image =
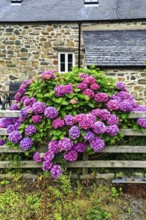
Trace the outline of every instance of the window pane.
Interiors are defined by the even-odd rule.
[[[72,54],[68,54],[68,62],[72,63],[73,59],[73,55]]]
[[[71,71],[73,66],[72,63],[68,63],[68,71]]]
[[[61,72],[65,72],[65,63],[61,63]]]
[[[65,54],[60,54],[60,62],[65,62]]]

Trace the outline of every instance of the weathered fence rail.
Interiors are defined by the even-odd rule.
[[[146,161],[134,160],[96,160],[89,160],[88,154],[84,153],[82,161],[73,162],[67,163],[63,166],[69,168],[83,168],[83,174],[87,174],[88,172],[88,168],[146,168]],[[125,145],[127,146],[120,145],[122,146],[107,146],[99,153],[118,153],[116,154],[125,153],[129,153],[127,154],[134,153],[146,153],[146,146],[131,146]],[[22,161],[18,164],[20,168],[41,168],[41,164],[37,164],[32,161]],[[146,132],[135,131],[131,129],[122,129],[124,136],[146,136]],[[0,117],[19,117],[19,111],[14,111],[6,110],[4,111],[0,110]],[[14,149],[10,148],[7,146],[1,146],[0,149],[0,153],[22,153],[24,152],[20,149]],[[16,168],[15,164],[9,161],[0,161],[0,168]],[[146,113],[138,112],[134,112],[130,114],[129,118],[146,118]],[[1,128],[0,129],[0,135],[7,135],[6,130],[7,129]]]

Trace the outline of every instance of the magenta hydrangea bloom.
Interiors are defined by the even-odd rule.
[[[84,139],[89,141],[93,139],[94,139],[95,135],[93,132],[89,131],[87,131],[85,137],[84,135]]]
[[[17,144],[22,138],[22,136],[19,131],[12,131],[9,135],[8,137],[9,141],[10,141],[15,144]]]
[[[44,160],[51,162],[55,155],[53,155],[55,154],[49,151],[47,151],[44,155]]]
[[[99,115],[99,116],[101,119],[102,120],[107,120],[110,116],[111,115],[109,111],[105,109],[101,109]]]
[[[108,118],[107,123],[107,124],[111,125],[118,124],[119,120],[119,119],[116,115],[112,115]]]
[[[70,128],[69,132],[69,136],[73,139],[78,139],[76,138],[80,137],[80,129],[76,126],[74,126]]]
[[[24,103],[25,99],[27,99],[29,97],[26,95],[24,96],[20,99],[20,102]]]
[[[71,149],[73,146],[73,140],[72,142],[69,138],[65,137],[64,139],[59,141],[58,145],[60,150],[63,151],[67,151],[71,150]]]
[[[86,144],[82,142],[80,142],[78,143],[72,146],[74,147],[72,149],[77,152],[81,152],[82,153],[86,151]]]
[[[35,114],[39,114],[44,113],[44,112],[46,108],[46,107],[45,103],[41,102],[35,102],[32,106],[33,110]]]
[[[116,100],[112,99],[114,100],[109,100],[107,103],[107,108],[111,111],[118,110],[120,106],[120,102],[117,100]]]
[[[90,147],[95,151],[93,152],[98,152],[102,150],[105,146],[105,144],[104,140],[100,139],[102,138],[96,137],[94,139],[90,141]]]
[[[106,133],[106,129],[107,129],[104,123],[99,121],[98,121],[94,123],[93,127],[92,127],[94,132],[97,134],[102,134]]]
[[[1,139],[0,140],[0,146],[2,146],[7,142],[5,140]]]
[[[78,84],[77,88],[83,90],[87,89],[88,87],[86,83],[81,82],[81,83]]]
[[[100,86],[96,83],[94,83],[90,85],[90,89],[95,90],[101,89],[100,88]]]
[[[25,107],[26,106],[32,106],[36,101],[37,100],[33,97],[29,98],[31,97],[29,97],[25,99],[23,103]]]
[[[61,174],[62,176],[62,170],[60,166],[58,165],[54,165],[51,169],[50,174],[51,172],[51,176],[55,179],[57,179]]]
[[[73,87],[73,85],[71,84],[67,84],[69,85],[59,85],[54,88],[55,94],[55,96],[60,97],[64,96],[66,94],[72,94],[74,90]]]
[[[59,143],[58,145],[59,141],[55,140],[53,140],[49,142],[48,147],[48,151],[54,153],[52,154],[57,154],[59,151]]]
[[[71,115],[66,115],[64,119],[66,125],[69,126],[73,126],[74,125],[74,121],[75,117]]]
[[[101,102],[107,102],[108,100],[108,95],[105,93],[99,92],[101,93],[97,93],[94,98],[96,100],[94,101]]]
[[[17,92],[14,97],[14,98],[17,104],[20,100],[22,95],[18,92]]]
[[[26,137],[22,139],[20,143],[20,147],[25,151],[29,150],[32,146],[33,145],[33,141],[30,139],[32,138]]]
[[[29,136],[31,136],[35,134],[37,130],[35,126],[32,125],[28,125],[25,129],[25,134]]]
[[[45,117],[48,118],[52,119],[58,116],[58,112],[54,107],[50,106],[51,107],[47,107],[44,112]]]
[[[146,119],[144,118],[139,118],[137,121],[137,122],[142,128],[146,128]]]
[[[92,84],[96,82],[96,79],[92,76],[87,76],[89,77],[85,77],[83,81],[83,82],[88,84]]]
[[[132,103],[129,101],[122,101],[120,104],[120,110],[124,112],[131,112],[133,109]]]
[[[86,114],[82,114],[84,113],[80,114],[79,114],[75,116],[74,121],[79,123],[80,122],[86,117]]]
[[[80,117],[81,117],[81,120],[79,120],[79,127],[86,130],[91,128],[95,122],[96,120],[96,116],[94,114],[90,113],[89,114],[85,114],[81,115],[80,113],[80,116],[78,114],[78,120],[79,118]],[[76,120],[76,117],[75,118]]]
[[[63,122],[65,121],[60,118],[58,118],[54,120],[52,124],[53,128],[56,129],[60,127],[60,128],[64,126],[65,123]]]
[[[34,115],[33,117],[32,115],[32,120],[34,124],[40,124],[38,123],[42,122],[42,116],[38,115]]]
[[[53,70],[48,70],[50,71],[46,71],[41,74],[41,78],[44,80],[50,79],[51,80],[55,79],[55,75],[53,74],[57,71]]]
[[[20,116],[18,120],[19,123],[20,121],[20,123],[24,122],[26,118],[25,118],[21,116]]]
[[[44,161],[43,163],[42,170],[45,171],[49,171],[53,165],[53,163],[49,161]]]
[[[14,104],[10,106],[10,110],[19,110],[20,108],[21,107],[17,104]]]
[[[80,78],[84,79],[89,76],[87,75],[89,74],[81,73],[80,73],[79,76]]]
[[[28,107],[23,108],[20,112],[20,115],[24,118],[28,118],[30,113],[31,115],[33,112],[33,111],[32,107],[26,106]]]
[[[92,114],[96,116],[100,116],[100,111],[102,110],[98,109],[93,109],[92,112]]]
[[[36,152],[33,156],[33,158],[34,162],[39,163],[43,162],[43,160],[42,153]]]
[[[129,94],[130,93],[123,91],[121,91],[117,93],[117,96],[121,98],[122,101],[126,99],[131,100],[132,102],[133,98],[133,95]]]
[[[64,159],[66,159],[68,161],[76,161],[78,157],[78,153],[74,150],[72,150],[68,151],[68,152],[64,154]]]
[[[111,125],[107,127],[107,135],[108,133],[111,137],[117,135],[119,132],[119,127],[116,125]]]
[[[117,82],[116,85],[117,88],[122,91],[126,91],[126,89],[125,85],[121,82]]]
[[[91,98],[93,98],[95,94],[94,94],[93,90],[89,89],[85,89],[83,92],[83,94]]]

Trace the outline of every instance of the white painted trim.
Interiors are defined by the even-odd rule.
[[[59,52],[58,55],[58,72],[61,73],[69,72],[68,71],[68,54],[72,54],[73,56],[72,55],[73,59],[73,66],[75,66],[75,54],[71,52]],[[60,54],[65,54],[65,71],[63,72],[61,70],[61,64],[60,66],[61,63],[60,58]]]

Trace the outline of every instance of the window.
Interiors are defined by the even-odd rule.
[[[74,62],[75,58],[74,60],[74,55],[73,53],[65,52],[67,53],[62,52],[60,54],[59,52],[58,59],[58,70],[60,73],[71,71],[73,66],[75,65]]]
[[[98,6],[99,0],[84,0],[85,7],[86,6]]]

